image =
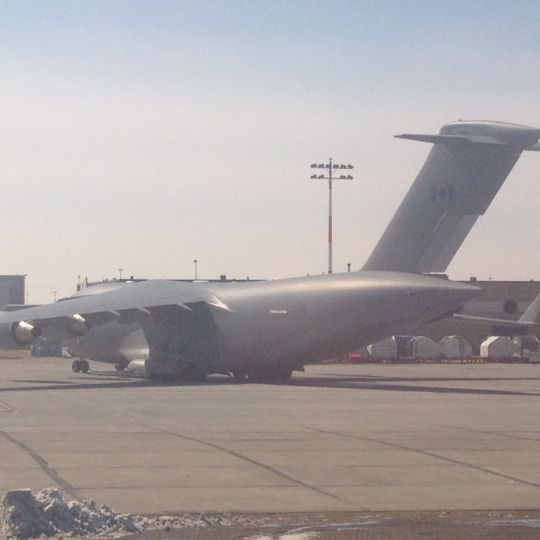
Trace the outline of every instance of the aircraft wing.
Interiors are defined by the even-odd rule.
[[[0,312],[0,326],[11,325],[12,338],[14,330],[20,332],[20,339],[15,340],[20,344],[40,335],[42,328],[55,327],[75,335],[82,334],[88,327],[116,320],[123,322],[132,322],[162,315],[169,309],[185,310],[189,313],[194,306],[204,304],[213,309],[232,311],[218,297],[203,286],[187,283],[162,280],[151,280],[143,282],[130,283],[116,289],[97,294],[68,298],[52,304],[38,306],[11,312]],[[15,328],[12,323],[19,323]]]

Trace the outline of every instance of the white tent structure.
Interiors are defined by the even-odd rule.
[[[520,355],[519,346],[513,341],[511,337],[505,336],[490,336],[480,345],[480,356],[484,358],[496,358],[494,359],[512,358]]]
[[[419,359],[438,359],[440,354],[439,348],[439,344],[434,341],[430,338],[425,336],[416,336],[411,339],[410,346],[410,353],[412,357]]]
[[[457,335],[443,337],[439,342],[439,346],[440,356],[445,359],[464,359],[472,356],[472,347],[470,343],[462,337]]]
[[[388,360],[392,360],[398,358],[398,346],[395,337],[391,337],[380,341],[367,347],[368,353],[372,359]]]

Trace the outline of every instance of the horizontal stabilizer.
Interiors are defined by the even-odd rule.
[[[441,135],[415,134],[403,133],[405,134],[395,135],[396,138],[406,139],[436,144],[462,145],[467,144],[479,144],[500,145],[505,144],[492,137],[478,136],[452,135]]]
[[[535,326],[539,324],[532,321],[510,320],[493,318],[478,316],[469,315],[463,314],[454,314],[453,318],[468,322],[477,323],[496,325],[507,327],[516,328],[523,328]]]
[[[438,135],[405,133],[396,137],[431,143],[433,147],[416,179],[366,263],[362,270],[372,270],[429,273],[445,271],[480,215],[484,214],[524,150],[540,151],[540,129],[499,122],[463,122],[459,121],[442,127]]]

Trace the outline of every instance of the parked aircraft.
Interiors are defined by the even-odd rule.
[[[12,322],[11,337],[20,344],[31,342],[37,335],[44,334],[62,339],[76,334],[82,338],[94,328],[102,327],[107,332],[115,332],[111,322],[139,322],[148,345],[146,367],[150,377],[186,377],[198,379],[209,373],[234,373],[240,379],[247,375],[254,381],[274,381],[287,379],[294,368],[300,368],[306,363],[331,357],[356,349],[364,343],[374,341],[420,320],[426,321],[459,308],[463,301],[477,293],[477,288],[427,276],[389,272],[356,272],[346,274],[328,275],[259,282],[218,285],[198,284],[153,280],[129,284],[112,291],[76,298],[0,316],[1,322]]]
[[[538,294],[529,305],[518,320],[512,320],[458,313],[454,314],[453,318],[467,322],[492,325],[492,335],[524,336],[528,334],[529,329],[539,325],[536,321],[540,308],[540,294]]]
[[[523,150],[537,150],[540,130],[518,125],[493,122],[457,122],[443,127],[438,135],[404,135],[400,137],[433,143],[434,147],[412,187],[365,266],[359,272],[246,283],[190,283],[156,280],[125,284],[111,290],[87,289],[84,294],[51,304],[0,314],[1,338],[3,346],[26,345],[41,335],[67,341],[74,352],[88,358],[117,363],[143,359],[149,378],[202,378],[209,373],[234,373],[239,380],[248,377],[256,381],[279,381],[288,379],[293,369],[301,369],[304,364],[340,355],[390,335],[407,333],[407,328],[455,313],[464,301],[480,291],[475,287],[419,274],[426,271],[444,271],[478,216],[484,213]],[[83,360],[73,364],[73,369],[86,371],[89,363]]]

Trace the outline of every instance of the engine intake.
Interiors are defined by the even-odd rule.
[[[66,328],[69,333],[74,336],[83,336],[89,330],[89,325],[85,318],[79,314],[75,314],[71,316]]]
[[[42,332],[41,327],[37,326],[25,321],[20,321],[15,323],[11,326],[10,333],[12,338],[16,344],[20,346],[24,346],[31,345],[35,339],[41,336]]]

